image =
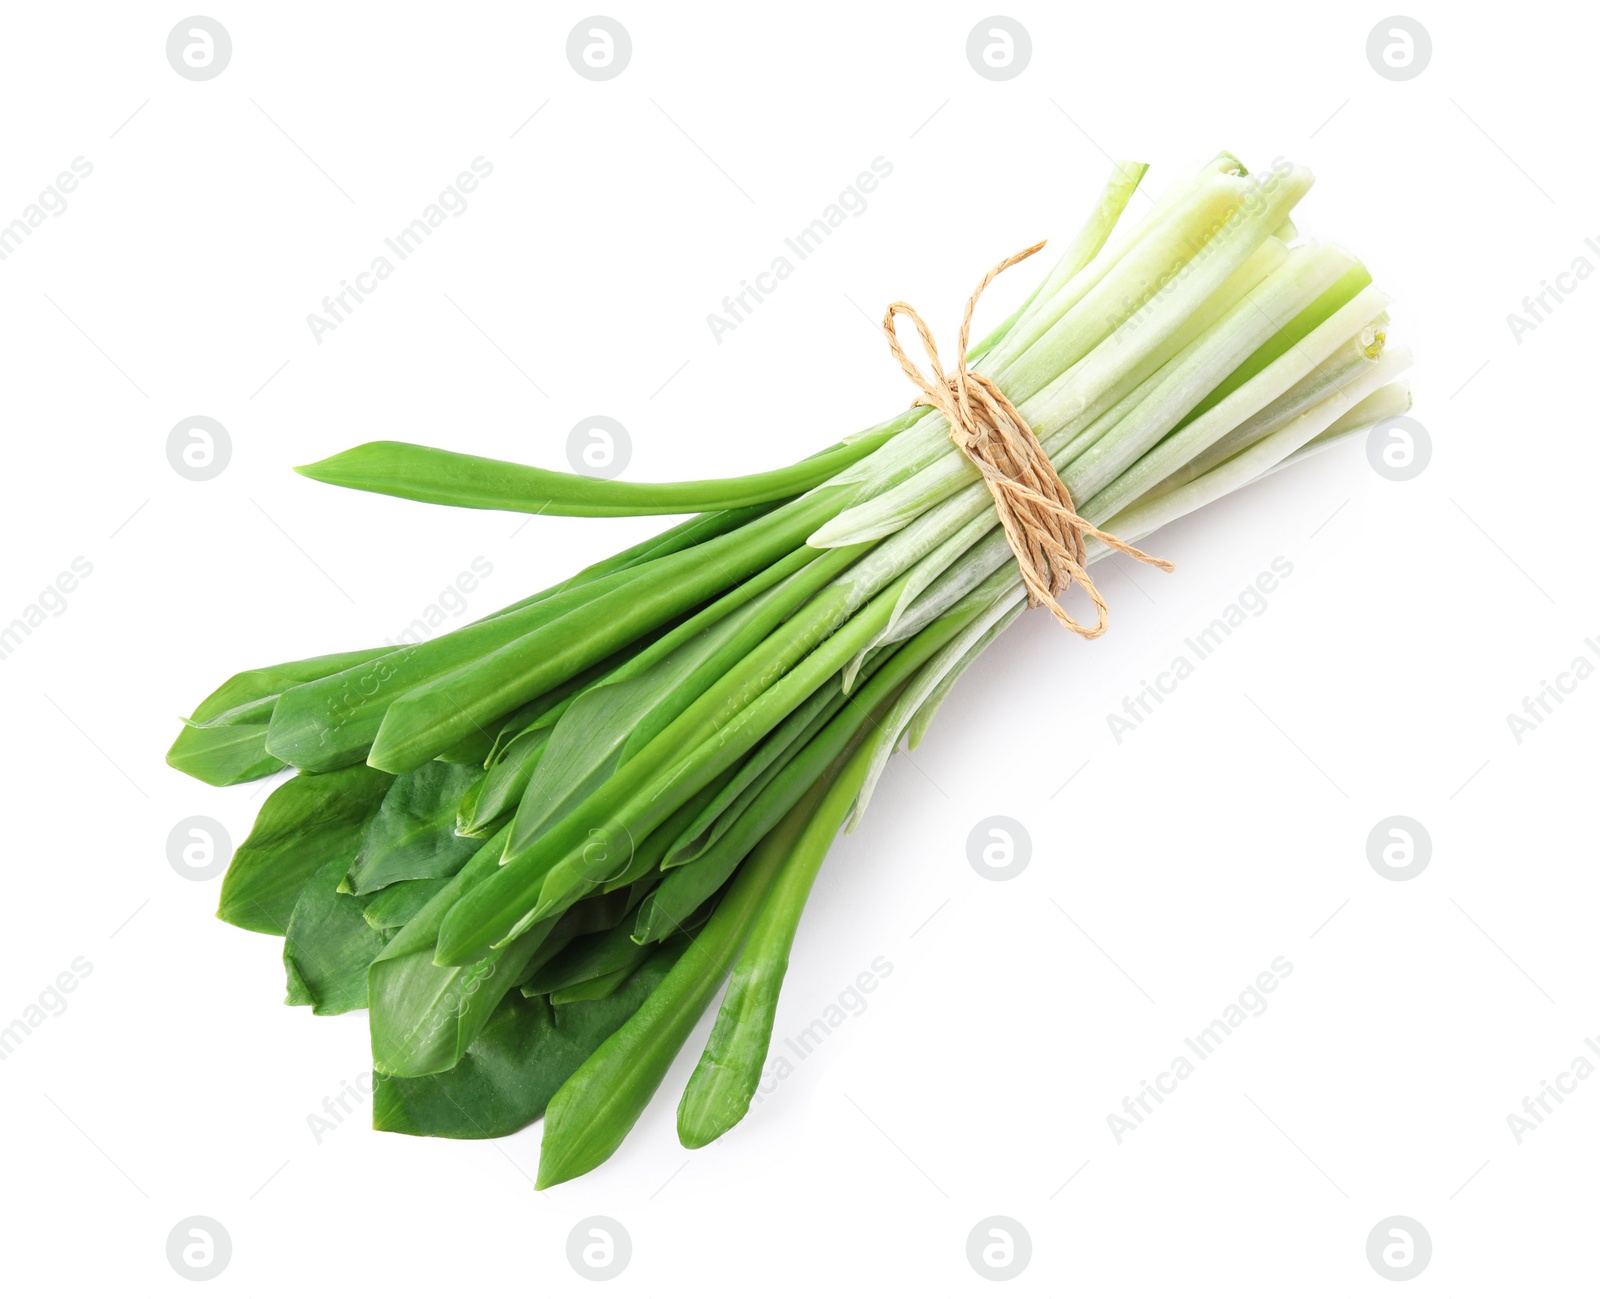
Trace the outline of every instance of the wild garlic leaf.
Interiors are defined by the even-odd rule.
[[[400,928],[410,921],[449,881],[445,878],[399,881],[361,899],[365,904],[363,915],[367,926],[377,930],[388,930]]]
[[[296,901],[304,885],[329,862],[348,862],[361,840],[364,827],[379,806],[395,777],[361,765],[323,774],[299,774],[268,796],[247,839],[236,849],[222,884],[218,915],[223,921],[251,931],[284,935]]]
[[[607,998],[552,1008],[545,998],[506,997],[496,1008],[479,1036],[452,1070],[411,1079],[378,1074],[373,1099],[373,1128],[383,1131],[456,1138],[491,1138],[511,1134],[538,1119],[557,1090],[593,1052],[632,1016],[670,969],[678,952],[659,950]]]
[[[474,884],[498,870],[505,831],[480,844],[474,857],[396,935],[368,970],[371,1040],[374,1065],[379,1072],[408,1077],[437,1073],[455,1067],[504,994],[520,976],[532,951],[554,926],[554,921],[533,927],[522,938],[482,960],[463,966],[437,966],[433,960],[440,921],[457,898]]]
[[[433,761],[395,779],[364,835],[349,873],[348,890],[358,895],[372,893],[397,881],[450,876],[462,867],[481,845],[481,841],[456,836],[457,805],[480,773],[474,767]]]
[[[336,859],[327,863],[301,891],[287,927],[284,956],[291,997],[308,996],[314,1013],[321,1015],[339,1014],[367,1006],[367,969],[385,946],[385,937],[365,921],[361,900],[338,890],[349,862]]]

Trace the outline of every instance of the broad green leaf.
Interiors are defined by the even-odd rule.
[[[536,968],[520,987],[525,998],[546,995],[562,988],[627,966],[632,957],[651,949],[632,940],[632,912],[617,927],[573,942]]]
[[[817,783],[827,790],[787,850],[785,862],[763,900],[740,953],[709,1040],[681,1100],[677,1125],[681,1143],[687,1148],[701,1148],[743,1119],[760,1083],[781,990],[798,925],[820,866],[858,795],[874,759],[874,749],[864,744],[840,764],[836,763]]]
[[[374,929],[383,930],[399,928],[409,922],[448,882],[448,878],[399,881],[361,900],[365,903],[363,915],[368,926]]]
[[[291,1006],[311,1006],[314,1002],[313,995],[300,978],[294,966],[286,962],[286,980],[287,988],[285,1004]]]
[[[366,758],[392,703],[419,685],[437,682],[496,648],[628,584],[642,566],[653,564],[759,516],[765,507],[754,507],[749,511],[727,511],[690,520],[590,568],[561,583],[482,619],[420,644],[403,646],[372,660],[289,689],[274,710],[267,740],[269,751],[303,770],[329,770]],[[404,764],[409,771],[451,746],[444,740],[421,758]],[[466,725],[456,736],[474,734],[475,725]]]
[[[481,841],[461,838],[455,834],[457,805],[478,774],[474,767],[432,761],[395,779],[364,835],[349,874],[348,890],[358,895],[371,893],[397,881],[447,877],[461,868],[481,846]]]
[[[286,764],[267,754],[264,743],[267,726],[264,722],[243,724],[185,725],[166,755],[168,765],[212,786],[227,786],[251,781],[283,770]]]
[[[648,955],[648,950],[640,949],[633,962],[619,970],[611,971],[577,983],[569,985],[550,994],[549,1000],[553,1007],[561,1007],[604,999],[609,996],[628,978],[637,964],[641,964]]]
[[[406,1078],[438,1073],[455,1067],[502,997],[520,976],[538,943],[554,928],[555,921],[535,926],[519,939],[486,959],[464,966],[438,966],[433,959],[440,920],[462,892],[498,869],[506,831],[481,844],[470,862],[439,891],[395,936],[368,971],[372,1054],[376,1071]]]
[[[385,937],[365,922],[361,900],[337,890],[349,863],[337,858],[327,863],[301,891],[287,927],[283,959],[288,973],[290,1004],[305,1004],[298,999],[307,996],[316,1015],[338,1014],[367,1006],[367,969],[385,946]]]
[[[660,949],[608,998],[552,1008],[544,998],[507,997],[495,1010],[479,1036],[452,1070],[420,1078],[401,1078],[378,1074],[373,1097],[373,1127],[382,1131],[456,1138],[491,1138],[511,1134],[537,1119],[564,1081],[637,1010],[678,958],[677,950]]]
[[[837,675],[820,687],[755,749],[716,795],[677,837],[663,858],[663,869],[673,868],[704,853],[741,816],[745,809],[847,702]]]
[[[371,650],[329,655],[242,672],[233,676],[197,706],[165,757],[170,766],[216,787],[251,781],[283,769],[286,764],[266,753],[264,736],[280,691],[368,660],[380,652]]]
[[[576,697],[551,733],[549,743],[534,770],[513,821],[509,855],[521,853],[605,781],[761,642],[782,620],[854,556],[843,552],[814,557],[801,549],[693,617],[612,676]]]
[[[232,676],[197,705],[187,720],[194,725],[266,721],[279,694],[294,685],[313,681],[370,660],[385,653],[386,648],[322,655],[263,668],[243,671]]]
[[[595,685],[576,698],[549,735],[520,798],[513,823],[512,852],[520,851],[614,772],[626,739],[669,687],[671,660],[632,679]]]
[[[284,935],[301,888],[330,861],[348,862],[359,843],[367,821],[376,811],[395,777],[363,765],[327,773],[296,775],[272,793],[264,803],[248,838],[236,849],[222,884],[218,915],[224,921],[252,931]]]
[[[550,727],[540,725],[529,728],[507,744],[491,762],[472,795],[463,801],[457,831],[464,835],[477,835],[515,812],[550,738]]]
[[[631,1018],[600,1046],[550,1099],[541,1145],[538,1187],[543,1188],[566,1181],[598,1166],[615,1151],[633,1126],[725,978],[788,851],[793,836],[780,831],[753,854],[703,930]],[[801,825],[786,825],[797,833]]]
[[[624,893],[603,893],[580,900],[566,911],[550,927],[536,926],[545,932],[541,942],[531,951],[516,982],[520,983],[534,971],[549,963],[576,941],[611,930],[622,923],[635,908],[630,896]]]

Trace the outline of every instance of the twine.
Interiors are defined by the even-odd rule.
[[[1045,245],[1041,242],[1002,261],[984,276],[967,302],[959,336],[956,373],[945,375],[932,335],[919,313],[903,300],[891,303],[882,324],[895,360],[920,392],[912,406],[927,405],[946,415],[951,439],[984,477],[1033,606],[1046,605],[1061,625],[1088,640],[1100,636],[1107,629],[1108,605],[1087,573],[1085,536],[1095,537],[1114,550],[1169,573],[1175,565],[1144,553],[1090,524],[1076,512],[1069,492],[1032,430],[993,380],[968,369],[966,362],[972,317],[981,294],[1000,273],[1037,252]],[[895,316],[904,315],[914,323],[931,365],[931,381],[908,358],[896,333]],[[1097,624],[1087,628],[1070,617],[1056,598],[1076,582],[1097,608]]]

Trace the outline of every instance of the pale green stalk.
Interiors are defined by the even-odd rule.
[[[1111,174],[1105,185],[1100,200],[1075,238],[1055,264],[1045,279],[1021,308],[1009,332],[1016,332],[1045,309],[1060,289],[1083,272],[1100,254],[1148,169],[1148,164],[1127,160],[1113,161]],[[981,344],[973,351],[982,356],[992,351],[994,347]]]
[[[1404,384],[1390,381],[1410,365],[1410,352],[1402,347],[1357,375],[1346,389],[1334,393],[1269,436],[1272,443],[1247,460],[1231,461],[1186,491],[1153,496],[1108,522],[1107,530],[1132,544],[1198,508],[1410,408],[1411,396]],[[883,768],[905,734],[915,748],[936,708],[962,674],[1002,630],[1024,611],[1026,591],[1019,575],[1007,571],[1006,562],[1013,556],[999,529],[971,551],[965,565],[970,572],[987,569],[988,579],[1003,579],[991,603],[957,640],[951,642],[909,681],[871,742],[871,766],[847,829],[853,829],[862,815]],[[961,580],[958,566],[914,605],[897,629],[899,635],[910,635],[979,584]],[[1087,540],[1090,566],[1113,553],[1096,538]]]
[[[1412,359],[1409,347],[1389,348],[1374,366],[1356,376],[1352,383],[1205,475],[1168,493],[1135,504],[1116,514],[1104,525],[1106,530],[1124,539],[1140,537],[1235,490],[1262,475],[1329,428],[1366,397],[1388,384],[1409,368]]]
[[[1191,316],[1171,332],[1161,345],[1118,377],[1096,408],[1115,402],[1092,418],[1076,417],[1059,426],[1031,425],[1050,456],[1064,454],[1063,464],[1097,442],[1142,402],[1162,381],[1164,372],[1182,353],[1209,332],[1287,261],[1290,250],[1275,237],[1269,237],[1226,282]],[[1024,417],[1044,418],[1048,412],[1030,405]]]
[[[1079,298],[1072,298],[1081,279],[1094,277],[1101,258],[1061,289],[1055,303],[1035,317],[1022,334],[1013,334],[986,359],[985,370],[1020,408],[1148,306],[1148,299],[1161,292],[1162,282],[1173,282],[1189,262],[1221,241],[1237,244],[1238,222],[1233,222],[1252,190],[1235,176],[1206,176],[1196,196],[1117,262],[1111,263]],[[946,418],[936,413],[845,470],[827,485],[863,486],[858,499],[870,500],[890,486],[938,461],[950,451]],[[1124,369],[1132,369],[1161,338],[1160,330],[1148,346],[1127,357]],[[837,545],[838,540],[818,540],[830,534],[826,527],[809,540],[812,545]],[[1171,324],[1192,313],[1193,307],[1171,314]],[[1043,417],[1023,413],[1036,428]],[[1197,242],[1196,231],[1207,241]]]
[[[1252,184],[1235,176],[1211,173],[1206,175],[1162,218],[1137,237],[1095,259],[1016,330],[990,356],[987,369],[1007,391],[1033,395],[1061,371],[1044,371],[1045,358],[1060,355],[1069,366],[1085,355],[1141,307],[1162,282],[1190,260],[1241,206]]]
[[[981,656],[985,651],[1027,608],[1026,600],[1019,600],[969,649],[959,662],[942,677],[936,687],[930,692],[906,728],[905,734],[908,750],[915,750],[920,744],[937,711],[958,680]]]
[[[1062,475],[1076,497],[1091,498],[1170,432],[1214,387],[1357,263],[1351,255],[1334,245],[1315,245],[1293,250],[1284,265],[1222,320],[1163,369],[1151,391],[1122,421],[1066,466]]]
[[[1343,441],[1368,431],[1379,423],[1408,412],[1412,405],[1412,394],[1405,382],[1395,381],[1383,386],[1358,403],[1326,430],[1258,476],[1257,481]]]
[[[932,657],[911,679],[880,719],[873,733],[866,742],[870,755],[856,805],[844,829],[852,830],[859,821],[889,759],[898,747],[899,740],[915,716],[947,677],[1026,608],[1025,594],[1019,583],[1003,594]]]
[[[1281,263],[1254,295],[1248,282],[1229,282],[1244,301],[1233,304],[1215,297],[1172,337],[1174,342],[1200,324],[1187,351],[1153,375],[1112,411],[1125,411],[1124,423],[1107,428],[1093,450],[1102,453],[1095,464],[1114,474],[1154,443],[1286,320],[1304,308],[1347,269],[1348,255],[1336,249],[1309,249]],[[953,564],[966,564],[974,582],[1004,558],[1009,548],[990,542],[979,550],[973,549],[996,528],[988,488],[979,479],[922,512],[884,545],[921,557],[909,571],[898,606],[877,645],[903,636],[902,620],[911,603]],[[1062,474],[1075,498],[1093,492],[1093,465],[1082,480],[1075,464]],[[1066,432],[1045,433],[1043,446],[1050,453]],[[1276,257],[1249,259],[1264,266],[1289,256],[1280,249]],[[935,470],[924,470],[919,480],[941,477]],[[1131,448],[1118,460],[1112,454],[1122,445]],[[1058,469],[1063,467],[1063,454],[1052,457]],[[929,493],[946,489],[941,486],[922,489]],[[847,687],[854,671],[846,670]]]
[[[1152,489],[1153,494],[1165,491],[1190,481],[1220,464],[1231,456],[1315,405],[1333,391],[1347,384],[1358,371],[1375,362],[1383,349],[1386,312],[1341,346],[1334,354],[1281,396],[1241,423],[1201,454]]]
[[[1044,427],[1058,427],[1077,417],[1096,414],[1115,403],[1105,399],[1115,377],[1154,351],[1175,326],[1195,313],[1244,264],[1312,184],[1311,173],[1300,167],[1276,176],[1271,188],[1254,191],[1232,214],[1221,230],[1111,335],[1085,359],[1085,364],[1061,373],[1041,391],[1042,402],[1037,408],[1037,423]]]
[[[872,648],[913,634],[995,572],[1004,569],[1015,560],[1002,530],[990,520],[989,530],[915,597],[908,600],[903,596],[885,630],[871,644]],[[1176,513],[1153,509],[1156,501],[1166,501],[1172,493],[1161,495],[1149,490],[1140,497],[1139,509],[1146,512],[1143,516],[1132,511],[1109,521],[1092,503],[1084,508],[1085,518],[1132,545],[1150,532],[1207,502],[1185,505],[1181,498],[1172,502]],[[1342,400],[1331,405],[1331,397],[1309,411],[1313,436],[1328,428],[1335,419],[1377,386],[1396,377],[1409,363],[1409,353],[1403,353],[1403,359],[1380,370],[1375,366],[1357,372],[1351,377],[1352,389],[1332,395]],[[1098,539],[1090,538],[1086,544],[1090,561],[1104,557],[1108,550]],[[1021,590],[1021,578],[1016,577],[1016,589]],[[1305,341],[1313,342],[1315,330]]]
[[[1387,297],[1370,285],[1337,310],[1292,347],[1210,409],[1169,436],[1080,508],[1089,519],[1109,517],[1145,495],[1160,481],[1196,457],[1248,417],[1277,398],[1336,353],[1349,339],[1359,334],[1387,305]]]
[[[1031,388],[1013,367],[991,375],[1019,408],[1019,413],[1043,439],[1077,421],[1080,428],[1124,399],[1142,365],[1148,375],[1201,333],[1177,333],[1237,274],[1246,267],[1284,214],[1310,185],[1310,173],[1297,169],[1277,178],[1270,192],[1244,193],[1216,235],[1166,280],[1151,299],[1129,304],[1118,316],[1114,331],[1101,332],[1094,313],[1104,308],[1085,299],[1083,310],[1065,317],[1056,328],[1069,335],[1076,320],[1080,333],[1057,348],[1058,355],[1071,355],[1076,344],[1092,336],[1095,345],[1041,388]],[[948,441],[948,423],[941,418],[915,430],[919,448],[937,432],[944,444],[929,447],[924,466],[892,489],[863,492],[857,505],[842,510],[808,537],[808,545],[827,547],[880,537],[900,527],[977,476],[977,472]],[[1158,250],[1157,264],[1167,269],[1182,241],[1172,235]],[[849,473],[870,477],[873,461],[906,439],[901,438],[852,467]],[[1212,181],[1243,185],[1238,178],[1221,176]],[[1039,345],[1041,356],[1049,344],[1048,336]]]

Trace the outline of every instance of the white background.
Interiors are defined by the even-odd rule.
[[[1015,4],[1033,61],[1009,83],[979,79],[964,46],[985,8],[957,4],[621,5],[633,61],[613,82],[580,80],[564,56],[573,6],[223,5],[233,61],[215,81],[182,80],[163,54],[180,9],[136,4],[10,7],[0,57],[0,221],[10,221],[80,155],[94,172],[0,267],[5,456],[0,623],[18,615],[78,555],[94,572],[0,667],[8,841],[0,1023],[83,956],[94,972],[0,1067],[6,1292],[192,1294],[164,1253],[172,1225],[197,1213],[225,1224],[234,1256],[207,1294],[591,1293],[566,1260],[567,1232],[591,1213],[623,1222],[634,1248],[615,1295],[988,1292],[965,1258],[968,1231],[994,1213],[1024,1224],[1034,1248],[1015,1293],[1388,1294],[1364,1254],[1368,1231],[1394,1213],[1426,1226],[1434,1258],[1410,1291],[1433,1296],[1591,1292],[1600,1079],[1590,1079],[1519,1145],[1505,1119],[1598,1036],[1592,680],[1518,745],[1505,719],[1600,633],[1593,581],[1594,367],[1600,284],[1588,281],[1519,345],[1505,319],[1600,234],[1592,156],[1594,20],[1534,4],[1419,8],[1434,58],[1415,81],[1384,81],[1365,59],[1379,7]],[[538,1128],[489,1145],[372,1134],[361,1114],[316,1142],[306,1118],[366,1066],[365,1015],[323,1020],[283,1006],[278,942],[215,922],[216,883],[188,883],[167,865],[166,834],[184,816],[213,815],[242,840],[266,786],[211,790],[163,766],[179,717],[233,670],[392,638],[477,556],[494,565],[465,616],[479,616],[655,530],[655,521],[522,520],[342,492],[295,477],[289,467],[383,436],[563,467],[568,429],[595,412],[624,422],[638,480],[746,472],[787,462],[904,406],[909,394],[872,322],[896,296],[920,305],[947,347],[970,284],[1004,253],[1075,228],[1115,155],[1149,160],[1155,188],[1224,147],[1259,166],[1284,153],[1318,173],[1299,224],[1355,248],[1397,299],[1394,336],[1417,346],[1416,409],[1435,450],[1420,478],[1385,482],[1353,444],[1231,499],[1148,543],[1179,570],[1108,573],[1113,632],[1085,645],[1035,613],[1012,630],[950,698],[923,749],[894,763],[862,828],[831,854],[797,943],[777,1032],[797,1031],[878,956],[894,966],[867,1004],[725,1140],[690,1157],[675,1144],[672,1115],[704,1028],[616,1159],[579,1182],[535,1193]],[[868,206],[719,345],[704,318],[879,155],[894,165]],[[470,204],[320,344],[305,319],[477,156],[494,164]],[[1105,719],[1279,555],[1294,571],[1249,623],[1120,745]],[[1106,1119],[1277,956],[1294,972],[1222,1049],[1119,1146]],[[1406,884],[1380,878],[1366,861],[1367,832],[1393,813],[1420,819],[1434,840],[1430,867]],[[967,832],[992,813],[1029,827],[1034,858],[1014,882],[983,881],[966,862]],[[187,482],[165,460],[168,430],[195,413],[222,421],[234,450],[219,478]],[[1032,283],[1013,271],[980,313],[992,324]]]

